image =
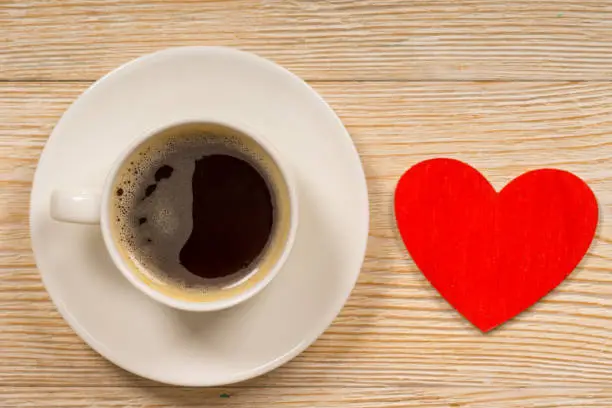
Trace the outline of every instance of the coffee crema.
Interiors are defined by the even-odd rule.
[[[162,131],[134,150],[115,178],[110,211],[114,221],[113,240],[122,256],[142,281],[169,295],[180,299],[197,301],[234,295],[262,280],[281,255],[289,230],[289,192],[279,169],[267,152],[252,139],[238,131],[221,125],[205,123],[192,123],[172,127]]]

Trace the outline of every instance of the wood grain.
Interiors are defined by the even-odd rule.
[[[241,403],[273,401],[273,395],[282,395],[291,406],[340,406],[347,399],[349,406],[377,406],[388,401],[391,406],[452,406],[443,401],[426,399],[437,391],[419,387],[498,387],[483,391],[483,401],[461,388],[444,395],[463,406],[562,406],[572,387],[592,387],[576,393],[575,406],[610,406],[610,390],[603,389],[612,374],[612,297],[612,152],[612,83],[536,82],[513,83],[477,82],[370,83],[315,82],[311,83],[341,116],[357,145],[365,167],[371,201],[371,227],[366,260],[358,284],[346,307],[328,331],[306,352],[287,365],[263,377],[227,389],[247,392]],[[498,188],[529,168],[556,167],[575,172],[591,184],[601,206],[601,223],[595,241],[583,263],[567,281],[528,312],[487,336],[479,333],[453,311],[424,280],[397,239],[392,216],[392,193],[398,177],[409,165],[434,156],[448,156],[466,160],[481,170]],[[198,391],[175,391],[124,372],[94,353],[71,331],[52,306],[37,274],[28,241],[27,222],[30,183],[41,148],[59,116],[89,83],[0,83],[0,361],[0,383],[6,386],[0,396],[43,404],[43,395],[55,395],[68,406],[84,406],[104,394],[99,406],[118,406],[127,401],[135,406],[172,406],[172,398],[184,398],[184,406],[197,403]],[[111,387],[113,392],[85,389],[66,391],[63,386]],[[27,391],[23,386],[48,386],[40,391]],[[391,387],[391,398],[379,387]],[[513,387],[531,387],[531,390],[509,390]],[[267,394],[259,388],[278,390]]]
[[[174,1],[116,0],[70,0],[59,2],[40,0],[5,0],[0,3],[0,80],[93,80],[132,58],[167,47],[189,45],[221,45],[236,46],[272,59],[310,80],[609,80],[612,69],[612,1],[549,0],[545,1],[519,0],[417,0],[413,1],[293,0]]]
[[[381,407],[400,408],[420,407],[437,408],[553,408],[570,407],[593,408],[597,407],[606,408],[612,406],[612,388],[602,388],[536,389],[532,388],[512,389],[489,388],[485,389],[434,387],[427,389],[401,388],[350,388],[339,390],[331,388],[286,388],[278,389],[254,388],[237,390],[215,389],[143,388],[127,387],[123,388],[93,387],[70,388],[44,387],[0,387],[0,396],[4,408],[23,407],[43,408],[60,406],[66,408],[129,408],[144,407],[151,408],[170,407],[193,408],[199,407],[266,408],[273,406],[300,408],[356,407],[363,408],[377,408]]]

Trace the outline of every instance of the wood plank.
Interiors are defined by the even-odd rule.
[[[328,100],[345,122],[356,143],[365,166],[371,200],[371,228],[366,261],[356,289],[338,319],[312,347],[289,364],[261,378],[237,386],[278,388],[325,387],[328,393],[334,387],[474,386],[481,387],[598,387],[608,382],[612,371],[612,299],[612,171],[612,83],[445,83],[357,83],[313,82],[313,86]],[[501,329],[484,336],[463,320],[441,299],[420,274],[397,239],[392,216],[392,196],[395,183],[404,169],[423,159],[442,155],[466,160],[477,167],[499,188],[525,170],[547,166],[571,170],[589,182],[600,202],[602,221],[589,255],[571,277],[543,301]],[[89,84],[83,83],[0,84],[0,317],[0,383],[6,386],[64,385],[161,387],[123,372],[89,349],[59,317],[43,288],[35,268],[27,237],[29,188],[36,161],[45,140],[63,110]],[[355,406],[376,406],[375,401],[357,402]]]
[[[225,389],[221,388],[205,389],[166,387],[153,388],[115,387],[36,387],[0,387],[0,401],[5,408],[30,406],[38,408],[53,407],[78,408],[132,408],[141,407],[154,408],[175,407],[190,408],[203,407],[266,408],[273,406],[300,408],[330,408],[334,407],[373,408],[383,407],[404,408],[426,406],[430,408],[546,408],[579,407],[583,408],[608,407],[612,404],[612,388],[490,388],[486,389],[434,387],[424,388],[307,388],[280,388],[273,389],[261,388]]]
[[[38,80],[95,79],[121,64],[140,55],[168,47],[188,45],[222,45],[239,47],[265,56],[285,66],[309,80],[487,80],[510,79],[535,80],[609,80],[612,69],[612,1],[547,0],[535,2],[531,0],[420,0],[416,1],[374,0],[357,1],[347,0],[314,1],[308,0],[236,0],[228,1],[70,0],[59,2],[40,0],[10,0],[0,2],[0,80]]]

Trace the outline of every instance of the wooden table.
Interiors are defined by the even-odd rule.
[[[270,407],[482,407],[612,407],[612,29],[612,0],[502,0],[236,1],[44,0],[0,0],[0,407]],[[345,308],[327,332],[301,356],[274,372],[246,383],[214,389],[181,389],[144,380],[115,367],[85,345],[58,315],[41,283],[30,248],[28,228],[28,198],[37,159],[55,123],[74,98],[110,69],[140,55],[174,45],[233,45],[274,60],[306,79],[335,109],[348,128],[358,148],[366,170],[371,203],[371,229],[366,259],[358,284]],[[526,170],[549,166],[570,170],[588,181],[599,199],[602,218],[593,247],[577,271],[551,295],[501,329],[484,336],[454,312],[424,279],[397,238],[392,215],[392,195],[398,177],[409,165],[438,155],[464,159],[479,169],[499,188]]]

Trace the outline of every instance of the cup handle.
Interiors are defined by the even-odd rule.
[[[65,222],[85,224],[99,224],[101,219],[101,192],[97,190],[81,190],[54,190],[51,196],[50,213],[52,218],[58,221]]]

